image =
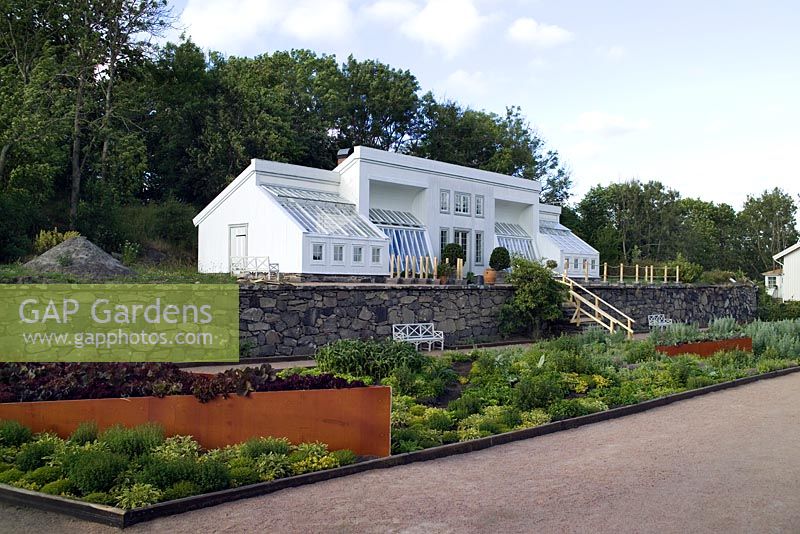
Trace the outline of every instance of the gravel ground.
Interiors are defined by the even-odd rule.
[[[800,463],[797,458],[800,430],[798,399],[800,374],[794,374],[696,398],[636,415],[450,458],[361,474],[175,516],[132,527],[125,532],[193,533],[222,532],[393,532],[416,533],[457,532],[728,532],[800,532]],[[108,528],[47,513],[0,505],[0,532],[112,532]]]

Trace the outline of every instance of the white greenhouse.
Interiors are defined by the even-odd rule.
[[[331,171],[256,159],[193,219],[198,229],[198,267],[201,272],[226,272],[240,270],[260,270],[269,263],[278,265],[282,273],[317,275],[389,275],[391,257],[438,257],[446,243],[457,242],[467,251],[464,270],[480,274],[487,266],[492,249],[499,245],[530,259],[557,261],[559,273],[568,262],[570,275],[583,275],[587,267],[591,277],[598,277],[599,253],[559,223],[560,208],[539,203],[540,182],[363,147],[356,147]]]

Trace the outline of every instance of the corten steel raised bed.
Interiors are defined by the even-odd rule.
[[[675,356],[683,354],[694,354],[703,357],[707,357],[712,355],[717,352],[724,350],[733,350],[752,351],[752,339],[748,337],[741,338],[685,343],[677,345],[659,345],[655,347],[656,351],[660,352],[669,356]]]
[[[189,395],[116,399],[65,400],[0,404],[0,420],[7,419],[18,421],[35,432],[50,431],[66,438],[81,422],[95,421],[101,430],[117,423],[129,427],[150,422],[161,423],[168,435],[191,435],[205,448],[216,448],[243,442],[251,438],[263,436],[285,437],[294,443],[320,441],[329,445],[331,450],[349,449],[360,455],[381,457],[390,455],[391,387],[378,386],[355,388],[262,392],[252,393],[246,397],[234,395],[204,403]]]

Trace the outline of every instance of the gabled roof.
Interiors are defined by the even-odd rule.
[[[773,256],[773,259],[776,261],[794,252],[800,248],[800,242],[795,244],[778,253]]]
[[[763,277],[764,276],[781,276],[783,273],[783,269],[779,268],[761,273]]]

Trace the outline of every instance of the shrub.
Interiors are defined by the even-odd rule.
[[[551,422],[551,417],[545,410],[537,409],[520,413],[520,423],[514,428],[518,429],[529,428],[542,425]]]
[[[201,494],[202,492],[199,486],[193,482],[189,481],[179,481],[164,491],[162,495],[162,501],[169,501],[189,497],[195,495]]]
[[[109,428],[99,435],[98,440],[106,444],[111,452],[117,453],[132,459],[139,456],[150,452],[156,447],[164,442],[164,429],[159,425],[151,423],[147,423],[133,428],[128,428],[117,425]]]
[[[504,270],[509,268],[511,264],[511,260],[509,252],[505,247],[495,247],[490,256],[489,264],[491,268],[499,271]]]
[[[112,506],[116,503],[116,501],[113,496],[108,493],[102,492],[96,492],[83,496],[82,500],[90,503],[103,505]]]
[[[384,341],[365,340],[340,340],[320,348],[316,355],[317,366],[323,371],[337,373],[343,373],[358,376],[369,376],[378,381],[390,375],[400,368],[405,368],[414,373],[420,372],[430,357],[419,353],[412,344],[388,340]]]
[[[323,456],[312,455],[292,464],[293,473],[297,475],[311,472],[339,467],[339,463],[334,455],[327,454]]]
[[[686,283],[691,283],[697,281],[703,271],[703,267],[700,265],[689,261],[679,252],[676,259],[668,262],[669,269],[674,272],[676,268],[680,269],[679,273],[680,281]]]
[[[36,254],[40,254],[69,239],[80,236],[80,233],[76,231],[59,232],[57,228],[52,229],[54,230],[40,230],[34,241],[34,251]]]
[[[198,463],[196,471],[192,481],[196,483],[203,493],[218,491],[229,487],[231,480],[230,474],[224,463],[217,461],[206,461]]]
[[[24,472],[16,468],[13,468],[0,473],[0,483],[5,484],[10,484],[19,480],[22,479],[25,474]]]
[[[67,479],[59,479],[49,483],[41,487],[40,492],[51,495],[72,495],[75,493],[76,489],[73,483]]]
[[[230,476],[230,485],[233,487],[243,486],[257,483],[261,481],[258,471],[253,468],[241,466],[241,467],[232,468],[229,470]]]
[[[165,439],[163,443],[155,447],[152,451],[152,455],[165,459],[175,459],[182,458],[195,459],[199,456],[200,447],[199,443],[194,440],[191,436],[174,436]]]
[[[13,464],[11,464],[4,462],[0,461],[0,472],[4,472],[5,471],[13,468],[14,467]]]
[[[142,467],[140,472],[135,475],[136,482],[148,484],[161,489],[165,489],[182,480],[193,480],[197,476],[198,468],[198,464],[193,459],[187,458],[174,458],[166,459],[156,456],[147,459]]]
[[[87,451],[77,451],[68,457],[64,467],[69,479],[83,495],[95,492],[106,492],[114,486],[117,478],[125,469],[128,463],[124,457],[116,453],[100,450],[91,450]]]
[[[132,486],[123,488],[119,491],[116,503],[118,507],[125,509],[132,509],[147,506],[155,503],[162,499],[162,492],[152,485],[137,483]]]
[[[16,458],[15,463],[22,471],[32,471],[45,465],[47,458],[53,455],[56,449],[54,441],[49,440],[43,441],[34,441],[23,444]]]
[[[26,480],[35,484],[40,487],[60,479],[62,478],[63,474],[61,468],[50,466],[42,466],[29,473],[25,477]]]
[[[450,243],[444,246],[442,253],[442,263],[444,263],[447,259],[454,268],[457,264],[457,260],[460,259],[464,260],[465,256],[463,248],[459,244],[455,243]]]
[[[256,462],[256,468],[261,480],[268,481],[289,476],[292,472],[292,463],[287,456],[273,453],[269,453],[260,457]]]
[[[488,406],[479,414],[474,414],[462,420],[459,424],[459,431],[466,431],[470,429],[475,429],[481,434],[496,434],[509,431],[521,422],[521,418],[518,410],[512,406]]]
[[[288,439],[284,438],[261,437],[252,439],[245,442],[240,446],[240,452],[243,456],[255,459],[263,455],[272,453],[275,454],[285,455],[290,453],[292,447],[291,443]]]
[[[6,420],[8,421],[0,421],[0,445],[7,446],[18,447],[32,439],[33,435],[29,429],[16,421]]]
[[[539,374],[524,376],[520,380],[516,385],[514,389],[514,403],[520,410],[527,411],[536,408],[545,408],[551,403],[562,398],[568,393],[568,389],[564,382],[560,373],[554,371],[550,371]]]
[[[357,461],[357,455],[352,451],[348,449],[341,449],[330,453],[337,461],[340,466],[350,465]]]
[[[121,248],[122,263],[126,265],[131,265],[135,263],[139,256],[141,248],[139,244],[134,242],[128,241],[126,240],[123,244]]]
[[[99,431],[96,422],[84,422],[79,425],[72,433],[69,437],[68,441],[77,445],[82,445],[93,442],[97,439]]]
[[[607,410],[608,406],[598,399],[588,398],[571,399],[561,400],[551,405],[548,409],[548,413],[554,422],[555,421],[585,415]]]
[[[716,269],[706,271],[701,273],[697,280],[702,283],[713,284],[717,285],[720,284],[730,284],[732,280],[740,281],[742,279],[739,274],[732,271],[728,271]]]
[[[566,294],[564,287],[554,279],[550,270],[538,263],[518,256],[514,256],[509,281],[515,288],[514,297],[502,306],[500,313],[500,320],[501,330],[507,334],[523,332],[539,335],[545,322],[560,318],[563,313],[561,306]]]

